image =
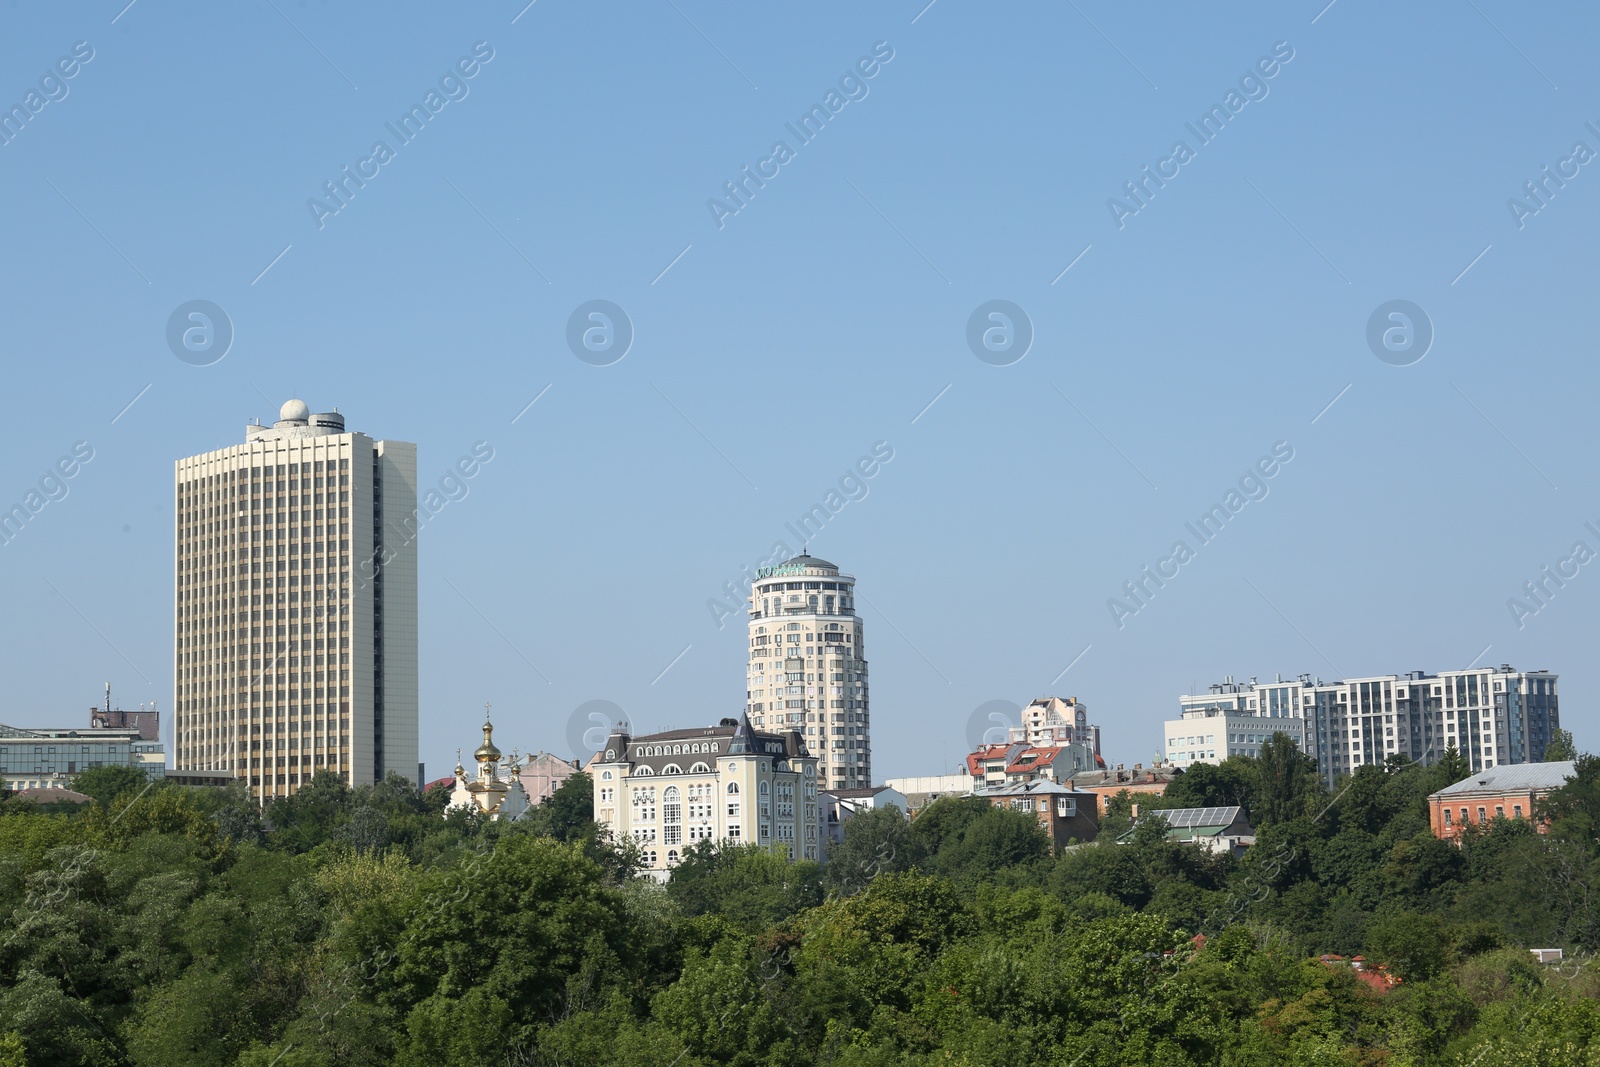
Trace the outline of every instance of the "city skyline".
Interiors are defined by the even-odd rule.
[[[874,778],[957,767],[970,714],[988,701],[1077,693],[1094,709],[1109,760],[1148,760],[1180,692],[1243,665],[1337,677],[1504,662],[1558,671],[1576,743],[1596,748],[1600,666],[1590,662],[1600,490],[1583,431],[1600,369],[1585,358],[1596,192],[1570,161],[1600,81],[1582,48],[1600,12],[1520,23],[1513,8],[1375,11],[1345,4],[1179,11],[1158,31],[1116,4],[998,12],[918,4],[816,13],[654,8],[620,29],[591,9],[434,10],[378,27],[338,6],[248,10],[18,8],[0,45],[8,70],[58,73],[23,126],[0,140],[0,185],[30,209],[12,220],[10,406],[0,440],[0,599],[26,608],[0,623],[17,727],[58,725],[106,677],[129,706],[172,699],[169,467],[298,394],[418,448],[419,497],[434,493],[419,540],[420,757],[437,777],[490,700],[506,743],[570,756],[569,720],[588,701],[611,701],[642,730],[716,722],[745,703],[746,628],[707,609],[745,574],[804,550],[840,563],[863,582],[857,612],[872,637]],[[481,443],[494,455],[469,479],[455,465]],[[866,478],[858,465],[881,441],[894,456]],[[38,87],[31,73],[0,94],[14,104]]]

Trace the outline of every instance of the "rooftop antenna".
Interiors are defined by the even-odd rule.
[[[109,716],[111,709],[110,682],[106,680],[105,685],[105,704],[103,710],[106,714],[109,722]]]

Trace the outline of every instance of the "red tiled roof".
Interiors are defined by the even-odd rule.
[[[987,760],[1004,758],[1010,746],[1005,744],[997,744],[983,747],[967,755],[966,760],[969,773],[974,777],[981,776],[984,771],[982,764]]]

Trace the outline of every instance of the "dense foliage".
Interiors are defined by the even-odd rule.
[[[352,790],[328,776],[260,813],[241,792],[155,786],[119,772],[88,772],[76,785],[95,800],[80,810],[45,810],[12,798],[0,805],[0,1067],[133,1064],[169,1067],[370,1065],[891,1065],[1457,1065],[1600,1065],[1600,968],[1586,965],[1600,943],[1600,758],[1582,757],[1577,777],[1544,805],[1551,832],[1501,820],[1453,846],[1428,833],[1425,795],[1449,782],[1460,765],[1365,767],[1326,794],[1298,755],[1275,744],[1261,757],[1194,769],[1153,805],[1242,804],[1260,832],[1242,860],[1167,840],[1160,819],[1142,817],[1123,841],[1133,797],[1118,797],[1100,840],[1053,853],[1029,816],[970,799],[940,800],[908,824],[894,808],[855,816],[827,866],[784,862],[757,847],[696,846],[667,887],[634,876],[631,853],[603,839],[588,818],[590,781],[582,774],[516,825],[445,812],[442,793],[420,793],[398,779]],[[1385,992],[1348,967],[1320,963],[1319,953],[1363,954],[1404,980]],[[1528,947],[1564,947],[1562,965],[1536,964]]]

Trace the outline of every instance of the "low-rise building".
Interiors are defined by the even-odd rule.
[[[672,730],[638,737],[615,728],[588,768],[593,780],[595,821],[612,836],[636,841],[644,861],[642,872],[665,882],[687,847],[701,840],[753,843],[781,850],[790,859],[823,860],[825,841],[818,791],[817,761],[798,729],[772,733],[755,731],[747,714],[738,719],[726,718],[717,726]]]
[[[972,794],[997,807],[1005,807],[1034,816],[1051,841],[1053,850],[1057,850],[1070,844],[1091,842],[1099,835],[1100,823],[1097,800],[1093,794],[1069,789],[1057,783],[1043,780],[1033,780],[977,790]]]
[[[904,815],[910,809],[907,797],[899,791],[886,785],[872,787],[818,791],[829,843],[836,844],[842,842],[844,835],[844,825],[854,814],[893,805]]]
[[[531,806],[536,806],[544,802],[573,775],[581,772],[580,762],[567,759],[542,751],[522,761],[519,777],[526,792]]]
[[[1494,818],[1531,820],[1540,834],[1546,831],[1546,824],[1535,815],[1537,801],[1562,786],[1576,774],[1576,761],[1555,761],[1546,763],[1504,764],[1481,770],[1429,796],[1430,826],[1435,836],[1442,840],[1458,840],[1469,826],[1485,826]]]
[[[109,708],[109,685],[106,709],[90,708],[90,726],[77,728],[22,728],[0,725],[0,785],[11,792],[27,789],[68,790],[76,773],[99,767],[121,765],[136,767],[152,779],[160,779],[166,774],[166,758],[159,731],[159,717],[155,709],[132,712]]]
[[[1162,818],[1168,826],[1167,840],[1191,842],[1208,851],[1238,855],[1254,843],[1255,835],[1242,806],[1205,808],[1149,809],[1142,813],[1135,811],[1135,828],[1143,819]],[[1135,830],[1129,830],[1117,839],[1121,841],[1130,840]]]
[[[935,801],[947,796],[962,796],[971,794],[973,784],[971,775],[963,773],[886,779],[886,784],[906,797],[908,815],[914,815]]]
[[[1126,791],[1134,796],[1161,796],[1178,771],[1169,764],[1160,764],[1147,767],[1136,763],[1130,770],[1120,764],[1115,767],[1075,773],[1061,782],[1069,788],[1094,793],[1098,796],[1100,815],[1107,814],[1111,799]]]

